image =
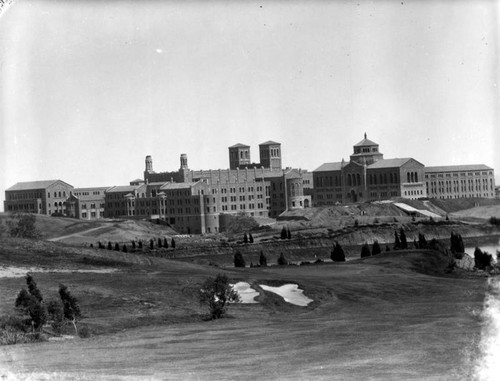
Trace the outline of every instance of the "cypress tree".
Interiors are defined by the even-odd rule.
[[[115,250],[116,251],[120,251],[120,247],[118,243],[115,243],[114,251]]]
[[[289,228],[287,230],[287,239],[291,239],[292,237],[291,236],[291,232]]]
[[[288,265],[288,262],[285,257],[283,253],[281,253],[279,258],[278,259],[277,263],[279,264],[277,265]]]
[[[28,288],[28,290],[29,294],[33,296],[38,302],[42,302],[43,298],[41,293],[37,286],[37,285],[32,276],[28,273],[26,276],[26,281]]]
[[[249,243],[254,243],[254,239],[251,233],[249,233]]]
[[[176,243],[173,237],[171,240],[171,245],[172,249],[175,249],[176,245]]]
[[[246,265],[245,261],[241,253],[239,251],[235,253],[234,258],[234,266],[237,267],[243,267],[243,269]]]
[[[162,242],[161,238],[158,238],[158,248],[162,248],[163,244],[162,246]]]
[[[395,240],[394,249],[397,250],[401,248],[401,242],[399,237],[397,231],[394,232]]]
[[[248,244],[248,237],[246,233],[244,233],[244,235],[243,240],[245,244]]]
[[[112,250],[112,246],[111,242],[108,242],[107,248],[108,250]]]
[[[163,245],[166,249],[167,248],[169,247],[167,238],[165,237],[163,241]]]
[[[375,240],[372,246],[372,255],[376,255],[381,253],[381,249],[379,244],[377,240]]]
[[[281,231],[281,239],[286,239],[287,237],[287,230],[285,226],[284,225]]]
[[[364,243],[361,249],[361,258],[372,256],[371,255],[370,249],[367,243]]]
[[[406,236],[404,231],[402,227],[401,226],[400,232],[400,236],[401,248],[403,249],[407,249],[408,247]]]
[[[126,253],[128,252],[128,250],[126,244],[124,244],[122,248],[122,251]]]
[[[337,242],[335,242],[331,253],[331,257],[332,261],[337,262],[341,262],[345,261],[345,254],[343,249],[339,243]]]
[[[260,252],[259,263],[261,267],[266,267],[267,265],[267,258],[263,252],[263,251]]]
[[[154,248],[154,240],[152,239],[150,239],[150,249],[153,250]]]

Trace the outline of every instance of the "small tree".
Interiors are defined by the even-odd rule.
[[[237,267],[243,267],[243,269],[246,265],[245,261],[242,254],[239,251],[235,253],[234,258],[234,266]]]
[[[246,233],[244,233],[243,242],[246,244],[248,244],[248,237]]]
[[[30,294],[23,288],[19,293],[16,299],[15,304],[16,309],[23,315],[26,317],[26,323],[32,326],[33,333],[34,332],[42,328],[47,319],[47,315],[44,307],[40,300],[38,300],[35,296]]]
[[[286,239],[287,237],[287,230],[285,226],[283,226],[281,232],[281,239]]]
[[[331,257],[332,261],[337,262],[342,262],[346,260],[344,251],[340,244],[337,242],[335,242],[333,246],[333,249],[331,253]]]
[[[28,287],[28,291],[38,302],[42,302],[43,298],[41,293],[37,286],[37,285],[32,276],[28,273],[26,276],[26,282]]]
[[[163,246],[166,248],[170,247],[169,246],[167,238],[165,237],[163,241]]]
[[[251,233],[249,233],[249,243],[254,243],[254,239]]]
[[[163,244],[162,240],[160,239],[162,238],[158,238],[158,242],[157,244],[158,248],[162,248]]]
[[[40,232],[35,228],[36,218],[34,214],[15,213],[7,222],[9,235],[12,237],[24,238],[35,239],[41,236]]]
[[[406,236],[404,231],[402,227],[401,227],[400,231],[400,235],[401,249],[405,250],[406,248],[407,250],[408,246]]]
[[[132,249],[135,250],[136,248],[136,244],[135,240],[132,240]]]
[[[267,265],[267,258],[263,252],[263,251],[260,252],[259,263],[261,267],[266,267]]]
[[[375,240],[372,246],[372,255],[376,255],[381,253],[381,249],[379,244],[377,240]]]
[[[120,251],[120,248],[119,243],[115,243],[114,251],[115,250],[116,251]]]
[[[401,242],[398,234],[396,230],[394,233],[395,242],[394,247],[395,250],[397,250],[401,248]]]
[[[171,240],[171,245],[172,249],[175,249],[176,247],[176,243],[173,237]]]
[[[122,251],[126,253],[128,252],[128,250],[126,244],[123,244]]]
[[[59,302],[51,299],[47,305],[48,320],[54,332],[58,334],[61,333],[62,327],[64,320],[64,313],[62,304]]]
[[[150,239],[150,249],[153,250],[154,248],[154,240],[152,239]]]
[[[108,242],[107,248],[108,250],[112,250],[112,246],[111,242]]]
[[[288,265],[288,262],[283,253],[281,253],[279,257],[277,262],[279,266],[280,265]]]
[[[482,270],[486,270],[487,268],[491,266],[492,258],[493,260],[492,255],[486,252],[484,252],[478,247],[476,247],[474,252],[474,256],[475,268]]]
[[[421,249],[426,249],[428,246],[428,244],[424,234],[419,233],[418,237],[418,247]]]
[[[138,243],[138,248],[142,250],[143,246],[143,243],[140,239]]]
[[[65,285],[61,284],[59,286],[59,293],[63,306],[63,310],[64,318],[71,322],[73,325],[75,330],[75,334],[78,335],[77,324],[76,326],[77,321],[81,316],[80,308],[76,298],[72,296]]]
[[[361,258],[372,256],[371,255],[370,249],[367,243],[364,243],[361,249]]]
[[[217,319],[223,317],[227,310],[228,304],[232,302],[236,302],[240,301],[239,295],[232,287],[227,276],[223,274],[219,274],[214,278],[208,278],[203,284],[199,293],[199,299],[201,304],[208,306],[211,319]]]
[[[287,237],[285,238],[290,239],[292,238],[290,229],[288,227],[287,232]]]

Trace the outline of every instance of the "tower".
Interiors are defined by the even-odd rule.
[[[188,161],[187,154],[181,154],[180,157],[180,168],[181,170],[188,169]]]
[[[149,155],[147,155],[145,161],[145,172],[152,173],[153,171],[153,164],[152,157]]]
[[[353,146],[353,153],[350,157],[351,162],[356,162],[360,164],[366,163],[368,165],[372,164],[377,161],[383,159],[383,154],[379,152],[379,145],[371,140],[367,139],[367,135],[365,132],[363,140]]]
[[[281,144],[273,141],[268,141],[259,145],[260,160],[260,164],[265,168],[269,168],[273,170],[282,170],[281,151]]]
[[[229,157],[230,169],[244,168],[246,166],[251,164],[250,153],[250,146],[238,143],[238,144],[229,147]]]

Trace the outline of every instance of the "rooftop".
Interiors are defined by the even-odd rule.
[[[372,164],[368,166],[369,169],[384,168],[395,168],[400,167],[409,161],[415,159],[409,158],[393,158],[389,159],[383,159],[379,160]]]
[[[314,172],[333,171],[341,170],[342,166],[342,162],[328,162],[330,163],[325,163],[313,171]]]
[[[275,145],[280,145],[280,143],[269,140],[270,141],[267,141],[263,143],[259,144],[259,146]]]
[[[229,147],[230,148],[250,148],[250,146],[239,143],[238,143],[234,145]]]
[[[359,142],[358,143],[354,145],[354,147],[363,146],[378,146],[378,144],[368,139],[367,140],[367,135],[365,132],[364,137],[364,139]]]
[[[437,166],[433,166],[425,167],[425,172],[451,172],[464,171],[487,170],[492,170],[494,169],[483,164],[471,164],[469,165],[459,165]]]
[[[19,191],[26,190],[43,189],[48,187],[58,182],[60,182],[70,187],[73,187],[69,184],[68,184],[61,180],[44,180],[40,181],[20,182],[5,190],[8,191]]]

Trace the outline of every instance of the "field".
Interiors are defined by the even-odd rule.
[[[88,380],[114,379],[261,380],[316,379],[320,380],[373,379],[393,380],[410,379],[443,380],[472,379],[482,322],[480,317],[486,286],[486,278],[465,273],[445,274],[447,259],[440,253],[429,251],[395,251],[366,259],[316,265],[237,269],[206,266],[149,256],[70,246],[55,242],[4,239],[0,244],[0,261],[5,266],[30,268],[45,298],[55,299],[59,282],[65,283],[80,302],[84,313],[81,323],[92,331],[92,337],[0,347],[0,368],[5,379]],[[213,322],[204,319],[206,311],[197,301],[197,292],[204,279],[223,271],[234,281],[245,281],[258,288],[258,284],[277,285],[296,282],[314,302],[306,307],[290,305],[277,295],[260,290],[259,304],[232,304],[227,317]],[[24,285],[24,278],[0,278],[0,314],[11,312],[16,294]],[[94,270],[113,270],[109,273],[76,272]]]

